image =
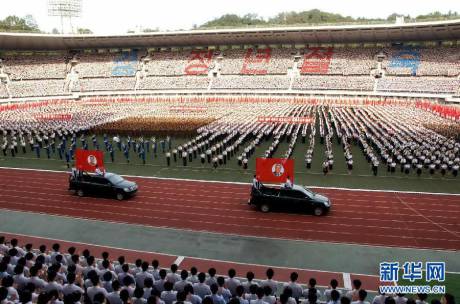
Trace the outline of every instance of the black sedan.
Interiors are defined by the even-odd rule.
[[[322,195],[316,193],[306,188],[296,185],[291,188],[287,188],[267,187],[262,185],[258,188],[253,186],[251,192],[251,196],[247,204],[255,206],[263,212],[276,211],[312,212],[314,215],[318,216],[326,214],[331,209],[331,203],[330,199]]]
[[[119,201],[132,196],[137,192],[138,187],[135,182],[129,181],[114,173],[106,173],[103,175],[96,175],[84,173],[70,175],[69,184],[69,190],[73,190],[80,197],[87,195],[111,197],[116,197]]]

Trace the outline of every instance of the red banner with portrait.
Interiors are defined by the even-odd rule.
[[[76,169],[83,171],[94,172],[97,167],[102,171],[104,171],[104,161],[103,152],[98,150],[87,150],[77,149],[75,154],[76,164]]]
[[[294,179],[294,159],[274,158],[256,158],[256,176],[259,181],[264,182],[282,183],[285,182],[288,176],[292,183]]]

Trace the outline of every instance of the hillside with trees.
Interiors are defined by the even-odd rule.
[[[247,14],[243,16],[239,16],[234,14],[227,14],[207,22],[195,28],[200,29],[230,27],[234,28],[239,27],[272,26],[307,25],[336,24],[362,24],[377,23],[394,22],[397,16],[403,16],[394,12],[386,18],[366,18],[364,17],[354,18],[350,16],[344,16],[340,14],[326,12],[316,9],[299,12],[282,12],[270,18],[263,18],[255,14]],[[459,13],[450,11],[446,14],[435,12],[414,17],[409,15],[405,16],[405,22],[427,21],[438,20],[448,20],[460,18]]]

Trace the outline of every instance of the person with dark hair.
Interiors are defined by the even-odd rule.
[[[267,302],[263,301],[264,293],[264,291],[262,287],[257,287],[256,292],[257,299],[253,300],[250,301],[250,304],[268,304]]]
[[[139,258],[135,260],[135,266],[131,271],[131,272],[134,276],[138,273],[142,271],[142,268],[141,267],[143,262],[141,258],[140,260]]]
[[[424,293],[420,293],[416,295],[416,304],[428,304],[427,301],[428,295]]]
[[[85,292],[84,291],[81,287],[76,284],[76,277],[75,273],[68,273],[67,276],[67,284],[64,285],[62,291],[63,295],[66,296],[71,294],[75,292],[79,292],[83,294]]]
[[[6,255],[4,254],[8,251],[9,247],[5,244],[5,238],[4,236],[0,236],[0,254],[2,255]]]
[[[149,264],[148,262],[144,261],[141,265],[141,271],[136,274],[135,276],[136,282],[136,286],[143,288],[145,279],[150,278],[153,280],[153,276],[152,274],[148,272]]]
[[[133,298],[132,296],[131,303],[134,304],[146,304],[147,300],[142,296],[144,296],[144,292],[143,288],[139,287],[135,287],[137,288],[134,291]]]
[[[118,279],[122,285],[123,283],[125,278],[128,277],[132,278],[134,282],[134,278],[133,276],[130,272],[129,265],[127,264],[123,264],[121,268],[122,270],[122,272],[118,274]]]
[[[165,269],[161,269],[159,272],[160,279],[156,281],[155,281],[154,285],[154,289],[161,293],[161,292],[165,290],[164,287],[164,285],[166,281],[166,277],[167,273]]]
[[[48,282],[44,289],[43,290],[48,293],[53,290],[57,290],[60,293],[62,293],[62,285],[61,285],[55,281],[57,274],[55,271],[50,271],[49,269],[47,278]]]
[[[340,299],[340,304],[351,304],[351,302],[350,298],[346,296],[342,296]]]
[[[329,296],[330,296],[330,300],[326,303],[329,304],[340,304],[340,294],[339,290],[335,289],[332,289]]]
[[[176,273],[178,269],[178,267],[176,264],[172,264],[170,267],[170,273],[167,275],[166,280],[170,282],[174,285],[177,282],[181,280],[181,277]]]
[[[377,295],[374,298],[372,302],[372,304],[386,304],[386,303],[387,295],[386,297],[385,293],[380,293],[380,290],[379,290]],[[392,298],[390,299],[394,301],[394,299]],[[395,304],[396,303],[392,303],[390,304]],[[387,303],[389,304],[391,303]]]
[[[273,281],[274,271],[272,268],[268,268],[266,272],[267,279],[262,281],[260,284],[261,287],[269,286],[271,289],[271,295],[275,295],[277,292],[278,286],[278,282],[274,280]]]
[[[122,268],[125,263],[125,257],[123,256],[119,256],[117,260],[118,261],[118,265],[115,266],[115,273],[118,275],[123,272]]]
[[[250,302],[254,300],[257,300],[257,290],[259,286],[255,284],[252,284],[249,288],[249,293],[248,291],[245,295],[245,299],[249,301]]]
[[[54,243],[52,246],[52,250],[53,250],[50,255],[51,263],[55,263],[56,261],[55,259],[56,255],[60,254],[59,249],[60,251],[60,245],[58,243]]]
[[[21,291],[23,290],[28,281],[28,280],[24,275],[24,266],[18,263],[14,268],[14,277],[13,275],[14,283],[15,285],[18,290]]]
[[[381,304],[394,304],[396,303],[394,299],[395,298],[389,297],[385,297],[385,299],[383,303]],[[380,294],[383,296],[384,296],[384,294]]]
[[[210,287],[211,291],[211,295],[206,296],[205,299],[207,298],[211,298],[213,304],[226,304],[226,303],[223,297],[220,295],[218,293],[219,288],[217,284],[212,284]],[[203,302],[204,304],[204,301]]]
[[[346,298],[347,297],[352,301],[357,301],[358,299],[358,294],[362,284],[360,280],[359,279],[355,279],[352,281],[353,289],[346,294]]]
[[[113,291],[108,294],[107,297],[107,301],[111,304],[122,304],[122,302],[120,298],[120,284],[118,280],[116,280],[112,282],[112,289]]]
[[[152,259],[151,265],[153,269],[149,272],[153,275],[154,280],[158,280],[160,279],[159,272],[159,261],[155,259],[153,261]]]
[[[231,292],[226,288],[225,283],[225,278],[221,276],[217,277],[217,284],[219,288],[218,292],[219,296],[220,294],[224,299],[227,304],[232,296]]]
[[[303,291],[301,285],[297,283],[298,275],[298,273],[296,272],[292,272],[290,276],[290,282],[286,283],[285,283],[284,287],[290,287],[292,291],[292,297],[296,299],[298,301],[299,299],[302,295]]]
[[[151,295],[152,291],[154,290],[153,288],[154,280],[153,282],[153,277],[149,277],[144,280],[143,297],[144,298],[147,300]]]
[[[455,304],[455,299],[453,295],[448,293],[444,294],[441,298],[441,304]]]
[[[265,302],[269,304],[275,304],[276,302],[276,297],[272,295],[272,291],[270,286],[266,285],[260,288],[263,288],[264,293],[264,297],[261,299]]]
[[[245,294],[244,287],[242,285],[238,285],[236,289],[236,296],[234,298],[239,300],[239,303],[242,304],[249,304],[249,302],[246,298],[245,300]]]
[[[2,286],[0,288],[0,303],[3,304],[9,304],[13,302],[8,301],[8,289],[6,287]]]
[[[197,295],[194,294],[194,289],[192,285],[190,284],[188,284],[184,286],[184,292],[186,295],[186,301],[187,301],[193,304],[201,304],[202,302],[202,298]]]
[[[405,294],[404,294],[399,293],[394,296],[395,302],[397,304],[406,304],[407,300],[408,301],[407,297],[405,297]]]
[[[14,285],[14,281],[13,277],[9,276],[7,276],[3,278],[1,282],[1,286],[7,288],[8,293],[8,297],[11,301],[16,302],[14,301],[19,300],[19,296],[18,292],[15,287],[14,289],[13,283]]]
[[[183,269],[180,274],[181,280],[175,282],[173,289],[178,292],[182,292],[185,286],[185,285],[189,284],[188,279],[187,281],[188,275],[188,271],[184,269]]]
[[[121,289],[127,290],[129,293],[130,297],[132,297],[135,289],[135,281],[132,276],[125,276],[123,280],[123,288]]]
[[[126,304],[130,303],[129,301],[130,299],[130,295],[128,290],[124,289],[122,291],[121,289],[119,296],[122,304]],[[112,304],[114,303],[109,303]]]
[[[114,278],[114,276],[112,272],[110,271],[106,271],[102,276],[102,281],[101,286],[109,293],[113,291],[112,288],[112,282]]]
[[[98,293],[102,293],[104,296],[105,299],[108,295],[108,292],[103,288],[100,286],[100,282],[98,274],[93,276],[92,275],[90,279],[92,286],[88,288],[87,289],[87,296],[89,300],[93,303],[94,303],[95,294],[96,296]]]
[[[198,271],[196,267],[192,266],[190,269],[190,274],[188,278],[187,279],[188,282],[192,284],[197,283],[199,282],[198,277],[197,275]]]
[[[369,302],[365,301],[367,296],[367,291],[363,289],[359,289],[358,294],[358,299],[357,301],[353,301],[352,304],[369,304]]]
[[[60,294],[57,289],[53,289],[48,292],[49,303],[52,304],[63,304],[63,303],[60,298]]]
[[[306,299],[310,293],[316,293],[317,299],[320,299],[321,295],[321,293],[316,287],[317,282],[315,278],[310,278],[309,281],[307,288],[305,290],[304,289],[302,294]]]
[[[243,283],[242,284],[245,290],[245,294],[246,293],[250,292],[250,288],[252,285],[256,285],[258,288],[258,284],[255,282],[253,282],[253,280],[255,276],[253,272],[252,271],[248,271],[250,272],[247,272],[246,277],[247,281]]]
[[[204,272],[200,272],[198,275],[198,278],[199,282],[194,284],[193,283],[193,288],[196,295],[197,295],[201,298],[204,299],[205,296],[211,295],[211,291],[209,286],[205,283],[206,278],[206,274]]]
[[[306,297],[306,300],[303,301],[302,304],[317,304],[318,302],[318,298],[317,293],[315,288],[310,288],[308,293]]]
[[[166,281],[164,284],[164,290],[161,294],[160,298],[166,303],[164,304],[173,304],[174,300],[175,302],[177,298],[177,292],[173,290],[173,283],[169,281]]]
[[[208,269],[208,272],[209,276],[207,280],[206,279],[206,283],[209,287],[210,286],[213,284],[217,284],[217,281],[215,277],[216,273],[216,269],[212,267]]]
[[[75,263],[72,261],[72,257],[76,252],[76,248],[72,246],[70,247],[69,247],[66,254],[64,254],[64,258],[65,258],[67,266],[68,265],[72,265]]]
[[[331,301],[331,294],[333,290],[336,290],[339,294],[339,299],[341,295],[341,293],[338,289],[337,291],[338,283],[339,282],[335,279],[331,279],[329,286],[324,292],[325,297],[327,302]]]
[[[230,292],[233,297],[236,296],[236,288],[237,286],[241,285],[241,281],[235,278],[236,274],[236,273],[235,269],[232,268],[228,270],[228,278],[225,282],[226,286]]]

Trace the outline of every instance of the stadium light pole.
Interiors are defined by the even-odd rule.
[[[48,0],[48,16],[56,17],[60,17],[61,21],[61,34],[65,33],[64,32],[64,18],[68,18],[71,27],[71,31],[73,34],[72,18],[81,17],[82,9],[82,0]]]

